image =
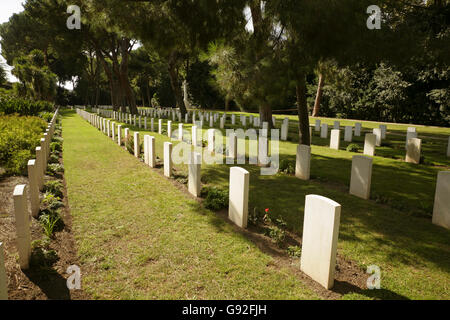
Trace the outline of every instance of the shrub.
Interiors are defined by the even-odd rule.
[[[62,146],[61,142],[51,142],[50,145],[50,149],[53,154],[55,151],[60,152],[62,151]]]
[[[28,160],[34,158],[36,147],[40,146],[40,139],[46,127],[45,121],[37,117],[21,117],[16,115],[0,116],[0,166],[5,168],[6,174],[11,175],[15,175],[26,174],[26,168]]]
[[[47,174],[52,175],[50,176],[55,176],[56,174],[64,172],[64,168],[62,164],[56,163],[51,163],[53,164],[49,164],[47,168]]]
[[[62,203],[61,198],[51,193],[47,192],[48,193],[45,193],[42,203],[45,209],[44,208],[44,212],[46,210],[52,211],[56,210],[61,207],[64,206],[63,201]]]
[[[286,159],[284,159],[280,161],[280,165],[279,169],[281,173],[282,172],[288,174],[294,174],[295,172],[295,163]]]
[[[350,143],[347,147],[346,150],[349,152],[359,152],[359,145],[354,143]]]
[[[54,110],[54,106],[52,103],[45,101],[34,101],[22,98],[5,95],[0,95],[0,115],[7,115],[16,113],[20,115],[32,116],[36,116],[43,112],[50,112]]]
[[[286,235],[286,232],[282,229],[279,227],[275,225],[271,225],[273,226],[269,226],[266,230],[266,235],[268,235],[274,243],[275,243],[279,246],[280,246],[284,243]]]
[[[55,197],[62,198],[63,196],[63,191],[62,193],[63,186],[61,182],[57,180],[51,180],[53,181],[49,181],[44,184],[44,192],[53,194]]]
[[[50,112],[40,112],[39,115],[39,117],[46,121],[48,123],[52,120],[54,113]]]
[[[55,154],[50,154],[50,156],[48,162],[51,164],[55,163],[59,163],[59,156]]]
[[[56,212],[52,212],[54,213],[42,214],[39,218],[39,219],[43,227],[45,236],[49,238],[53,237],[54,232],[58,227],[58,222],[60,221],[60,217],[58,213]]]
[[[215,211],[229,207],[228,206],[229,196],[227,190],[223,190],[216,187],[212,187],[208,188],[203,188],[201,193],[204,195],[206,192],[206,198],[204,203],[205,207],[211,210]]]
[[[301,255],[301,247],[297,246],[288,246],[287,251],[288,255],[292,257],[300,257]]]

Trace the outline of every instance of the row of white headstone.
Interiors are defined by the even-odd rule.
[[[327,289],[333,287],[337,245],[339,229],[341,205],[327,198],[317,195],[307,195],[305,204],[301,263],[301,270]],[[240,167],[231,167],[229,177],[229,203],[228,216],[230,221],[242,228],[246,228],[248,223],[248,208],[250,175],[248,171]],[[191,152],[189,161],[188,190],[193,196],[199,197],[201,189],[201,153]],[[144,162],[151,167],[155,167],[155,136],[144,135]],[[164,142],[164,175],[170,177],[172,168],[171,159],[172,143]],[[139,132],[134,132],[135,156],[139,157]],[[91,115],[80,109],[79,113],[86,119],[91,119]]]
[[[21,269],[25,270],[29,268],[29,262],[31,254],[31,243],[30,220],[30,216],[28,208],[28,191],[30,202],[31,214],[34,218],[38,216],[40,203],[39,196],[39,191],[43,189],[44,183],[44,178],[50,153],[50,143],[54,133],[57,115],[59,110],[56,110],[51,121],[48,125],[44,134],[40,141],[40,147],[36,147],[36,158],[28,161],[27,167],[28,173],[28,185],[24,184],[15,186],[13,193],[14,211],[15,217],[16,235],[17,239],[16,242],[19,255],[19,264]],[[5,264],[4,244],[0,242],[0,300],[4,300],[8,299],[7,284],[7,278]]]
[[[270,164],[268,130],[266,125],[263,125],[263,129],[259,129],[260,133],[259,138],[256,129],[250,129],[245,133],[244,131],[240,132],[239,130],[231,133],[227,136],[227,164],[233,164],[236,159],[240,163],[245,163],[245,159],[246,145],[245,141],[246,133],[249,138],[249,164],[257,164],[263,167],[268,167]],[[114,140],[117,134],[117,141],[120,146],[122,139],[122,125],[117,125],[112,120],[104,118],[96,114],[79,109],[77,109],[81,116]],[[207,129],[208,151],[222,154],[223,150],[220,143],[215,143],[221,139],[216,137],[221,132],[217,129]],[[185,141],[184,136],[184,124],[179,122],[177,131],[172,130],[172,121],[168,120],[166,125],[168,137],[174,140]],[[195,125],[191,127],[190,139],[193,146],[202,146],[200,124],[197,123],[199,126]],[[158,119],[158,133],[162,135],[163,127],[163,119]],[[134,139],[136,148],[140,147],[139,138],[139,132]],[[154,131],[154,118],[151,118],[150,127],[150,131]],[[125,133],[124,138],[127,139],[129,135],[129,129],[125,127]],[[135,150],[135,154],[140,154],[140,150]],[[243,139],[238,139],[242,133]],[[144,136],[144,146],[146,141]],[[173,148],[168,146],[167,148]]]
[[[405,148],[406,146],[406,152],[405,161],[411,163],[419,164],[421,156],[421,146],[422,140],[417,138],[417,133],[414,127],[408,127]],[[374,156],[376,147],[382,146],[381,145],[382,140],[386,138],[386,132],[387,128],[386,125],[380,125],[379,128],[374,128],[372,133],[365,133],[364,150],[363,155]],[[334,129],[331,130],[330,143],[330,148],[332,149],[339,150],[340,146],[340,136],[341,134],[339,121],[335,121],[334,125]],[[361,136],[362,123],[355,123],[355,129],[351,126],[345,126],[344,137],[344,142],[352,142],[353,132],[354,129],[355,136]],[[327,123],[321,124],[321,120],[316,120],[315,131],[321,131],[320,138],[327,138],[328,134],[328,127]],[[450,136],[447,149],[447,156],[450,157]]]
[[[371,157],[359,155],[352,156],[352,166],[349,193],[363,199],[369,199],[370,195],[372,175],[373,160]],[[450,229],[450,171],[442,171],[438,173],[435,192],[435,196],[433,212],[432,223]],[[305,180],[309,180],[310,176],[311,146],[299,145],[297,146],[295,175],[299,178]]]
[[[301,270],[329,290],[333,285],[340,217],[340,205],[333,201],[324,197],[316,195],[308,195],[305,202],[304,225],[302,247]],[[248,208],[250,175],[248,171],[240,167],[231,167],[229,178],[229,205],[228,216],[231,221],[241,228],[246,228],[248,221]],[[191,194],[198,198],[201,188],[201,155],[193,151],[190,155],[188,189]],[[152,167],[154,162],[154,148],[155,138],[147,135],[144,138],[144,161]],[[164,174],[170,177],[172,143],[164,142]],[[134,140],[139,140],[139,133],[135,132]],[[136,148],[134,156],[138,156],[139,152]]]
[[[369,199],[371,187],[372,169],[373,161],[371,157],[356,155],[352,159],[352,166],[349,193],[364,199]],[[450,229],[450,218],[446,213],[450,205],[443,194],[449,184],[444,171],[438,175],[435,196],[435,202],[433,213],[433,223]],[[311,150],[310,146],[302,145],[297,146],[295,175],[299,178],[305,180],[309,180],[310,176],[310,170]],[[250,164],[254,164],[267,165],[268,151],[267,141],[261,141],[262,135],[259,139],[257,155],[250,155]],[[172,170],[172,143],[165,141],[164,148],[164,174],[170,178]],[[154,137],[144,136],[144,157],[150,159],[153,168],[155,163]],[[375,148],[375,134],[366,134],[364,153],[366,155],[373,156]],[[229,136],[229,156],[236,159],[238,153],[236,135],[233,134]],[[214,153],[215,129],[208,129],[208,150]],[[200,145],[197,140],[198,135],[196,126],[192,126],[192,143],[195,147]],[[140,153],[139,146],[139,133],[135,133],[135,156],[138,157]],[[179,141],[183,140],[182,131],[182,124],[179,124]],[[332,139],[331,145],[337,140],[339,141],[339,129],[333,129],[332,132],[337,132],[337,139]],[[407,153],[407,159],[418,157],[411,157],[411,153],[415,154],[416,150],[412,147],[413,151]],[[161,133],[162,121],[160,118],[159,123],[159,133]],[[414,144],[415,138],[410,138],[409,144]],[[410,127],[408,132],[414,132],[415,128]],[[168,129],[168,135],[171,136],[170,129]],[[148,146],[147,139],[152,142]],[[109,126],[108,119],[105,126]],[[168,128],[170,127],[170,121],[168,121]],[[254,148],[249,148],[250,153]],[[420,162],[420,151],[419,154],[419,160],[415,160]],[[380,132],[386,131],[380,128]],[[126,128],[125,135],[128,136]],[[105,129],[105,133],[110,132]]]

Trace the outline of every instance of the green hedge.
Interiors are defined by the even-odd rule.
[[[27,161],[35,157],[35,148],[40,146],[40,140],[47,125],[47,124],[42,118],[31,116],[25,116],[10,115],[6,116],[0,116],[0,165],[8,175],[27,175]]]
[[[21,115],[32,116],[36,116],[40,113],[45,112],[50,112],[54,110],[54,104],[46,101],[36,101],[4,95],[0,95],[0,115],[17,114]]]

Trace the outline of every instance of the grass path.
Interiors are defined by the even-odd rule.
[[[317,299],[316,295],[308,289],[287,269],[274,269],[271,257],[263,253],[250,241],[233,231],[233,227],[210,212],[199,207],[197,202],[173,186],[171,182],[141,163],[79,117],[73,113],[65,113],[63,119],[64,161],[69,203],[73,220],[73,228],[80,255],[83,288],[97,299]]]

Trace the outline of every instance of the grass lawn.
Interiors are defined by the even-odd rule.
[[[318,299],[289,269],[277,269],[272,263],[273,258],[262,252],[250,241],[235,231],[234,227],[211,212],[200,207],[197,201],[174,186],[172,182],[144,165],[74,113],[65,111],[63,115],[64,162],[69,204],[73,220],[73,228],[80,254],[83,289],[97,299]]]
[[[450,231],[431,224],[431,217],[437,171],[450,169],[450,162],[445,156],[447,142],[440,138],[448,133],[448,128],[437,129],[432,127],[428,132],[425,127],[418,127],[419,137],[423,131],[430,135],[439,134],[430,138],[424,138],[425,165],[416,165],[404,163],[404,137],[393,132],[400,127],[402,133],[408,125],[388,125],[388,143],[375,151],[372,183],[372,199],[368,201],[357,198],[348,194],[352,153],[345,151],[346,144],[342,144],[340,151],[331,150],[327,147],[329,139],[320,139],[316,134],[313,139],[311,170],[312,180],[307,182],[297,179],[293,175],[280,174],[273,176],[261,176],[257,166],[243,165],[251,174],[249,207],[251,212],[255,207],[261,210],[268,207],[274,215],[281,217],[287,222],[288,228],[301,235],[302,228],[304,201],[306,194],[318,194],[331,198],[342,205],[341,222],[338,247],[338,252],[364,268],[370,265],[378,265],[381,269],[381,290],[365,290],[362,295],[348,294],[342,298],[361,298],[450,299]],[[229,165],[207,165],[203,164],[202,169],[202,180],[211,185],[228,188]],[[293,128],[288,142],[280,142],[280,158],[295,161],[295,150],[298,139]],[[141,135],[150,134],[156,137],[156,150],[159,158],[163,158],[163,141],[169,141],[167,136],[128,126],[132,130],[139,130]],[[187,167],[179,164],[178,169],[185,172]],[[363,147],[363,137],[355,139]],[[291,128],[297,127],[295,121],[290,121]],[[185,124],[185,129],[190,130],[189,124]],[[177,128],[175,121],[172,128]],[[154,127],[157,131],[157,120]],[[366,122],[362,122],[365,130]],[[378,126],[372,123],[372,127]]]

